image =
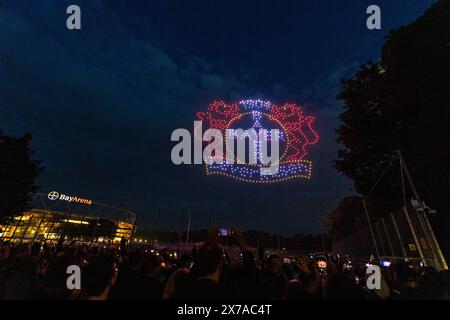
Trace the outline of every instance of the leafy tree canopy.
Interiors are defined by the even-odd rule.
[[[444,212],[450,210],[450,37],[450,1],[438,1],[413,23],[390,32],[382,49],[380,61],[375,63],[370,61],[361,67],[353,77],[343,80],[343,88],[337,98],[345,103],[344,111],[340,116],[341,124],[337,130],[338,135],[337,142],[343,145],[334,164],[337,170],[353,180],[355,188],[361,194],[366,194],[394,156],[397,149],[401,151],[420,195],[433,207]],[[400,196],[400,174],[388,174],[370,196],[377,198]]]
[[[30,148],[29,144],[32,138],[30,133],[18,138],[5,135],[0,129],[0,216],[7,216],[17,214],[26,210],[31,200],[30,193],[36,192],[37,187],[34,181],[43,168],[40,166],[40,162],[32,159],[33,152]]]

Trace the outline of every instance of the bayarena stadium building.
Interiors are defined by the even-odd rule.
[[[31,209],[21,214],[9,217],[0,223],[0,240],[23,243],[36,241],[49,242],[56,242],[62,237],[67,241],[73,241],[105,243],[120,243],[121,239],[131,240],[135,229],[136,215],[130,211],[76,196],[69,195],[56,191],[52,191],[47,194],[39,193],[33,194]]]

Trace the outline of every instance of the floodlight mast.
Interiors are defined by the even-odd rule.
[[[448,270],[448,266],[445,259],[443,255],[440,247],[430,223],[427,214],[428,210],[421,199],[419,195],[412,179],[403,158],[400,150],[397,150],[400,162],[400,166],[402,175],[402,184],[404,200],[405,209],[406,211],[406,194],[403,177],[403,170],[410,185],[412,191],[420,208],[415,208],[416,213],[422,228],[432,249],[435,261],[435,265],[444,270]]]

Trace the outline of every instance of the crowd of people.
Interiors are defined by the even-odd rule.
[[[406,261],[397,262],[381,269],[381,288],[370,290],[366,287],[366,263],[351,263],[348,259],[329,255],[320,264],[315,257],[298,257],[287,259],[275,254],[267,255],[263,249],[253,251],[248,249],[244,241],[236,231],[235,237],[241,253],[237,262],[231,259],[212,232],[211,239],[199,247],[178,255],[168,250],[157,251],[148,247],[134,248],[123,243],[119,246],[112,247],[60,242],[56,245],[38,243],[16,245],[6,242],[0,243],[0,299],[101,300],[123,300],[127,299],[148,300],[170,299],[183,300],[252,300],[256,299],[273,300],[370,299],[376,300],[397,299],[450,299],[450,279],[448,271],[437,271],[431,267],[414,267]],[[81,288],[70,290],[67,285],[67,268],[72,265],[80,266],[81,273]]]

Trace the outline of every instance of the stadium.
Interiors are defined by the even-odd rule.
[[[131,240],[135,229],[136,215],[131,211],[81,198],[60,193],[56,191],[52,191],[47,194],[37,193],[32,195],[31,209],[17,215],[7,218],[0,222],[0,239],[17,243],[27,243],[37,241],[42,241],[48,243],[56,242],[62,237],[67,241],[79,241],[89,243],[120,243],[121,239]]]

